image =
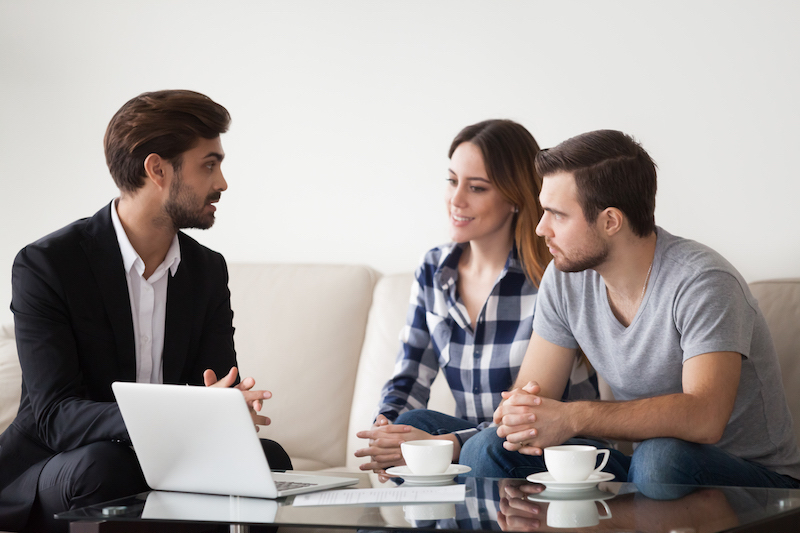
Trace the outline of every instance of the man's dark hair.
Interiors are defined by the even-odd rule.
[[[120,191],[134,192],[145,184],[144,161],[149,154],[155,153],[170,162],[177,171],[181,167],[183,153],[195,146],[200,138],[213,139],[227,131],[230,123],[230,116],[227,110],[203,94],[186,90],[166,90],[144,93],[132,99],[120,108],[109,123],[104,139],[105,156],[111,174]]]
[[[655,201],[657,185],[656,165],[641,145],[631,137],[619,131],[609,130],[598,130],[573,137],[548,150],[542,150],[537,154],[535,162],[537,172],[544,177],[561,171],[573,173],[578,191],[578,199],[588,223],[595,223],[600,212],[609,207],[619,208],[628,219],[633,232],[640,237],[646,237],[655,230]]]

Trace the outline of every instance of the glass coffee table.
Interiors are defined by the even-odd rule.
[[[452,483],[465,485],[465,499],[457,503],[428,503],[358,504],[327,506],[294,506],[295,497],[276,500],[152,491],[115,501],[61,513],[57,517],[71,522],[69,531],[86,533],[108,531],[241,532],[274,531],[277,526],[280,531],[343,530],[373,531],[412,530],[535,531],[584,531],[685,533],[750,532],[800,532],[800,490],[732,487],[702,487],[667,485],[639,486],[627,483],[606,482],[576,491],[553,491],[524,480],[512,480],[469,478],[458,476]],[[360,480],[358,485],[340,490],[377,487],[392,491],[398,485],[392,482],[380,484],[369,474],[346,472]]]

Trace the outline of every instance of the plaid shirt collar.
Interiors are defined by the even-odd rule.
[[[433,277],[442,289],[447,303],[450,316],[458,323],[461,328],[471,332],[472,328],[468,313],[463,303],[456,298],[456,294],[458,275],[458,264],[463,253],[469,243],[455,243],[449,252],[443,256]],[[496,287],[507,274],[511,271],[524,274],[519,261],[516,246],[513,244],[505,264],[494,285]]]

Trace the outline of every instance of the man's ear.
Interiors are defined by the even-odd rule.
[[[601,230],[608,236],[614,235],[622,229],[624,222],[624,215],[618,208],[610,207],[602,211],[599,216],[601,224]]]
[[[166,160],[156,153],[150,153],[144,161],[144,169],[146,174],[147,180],[151,182],[159,189],[163,189],[169,185],[168,175],[172,172],[172,165]]]

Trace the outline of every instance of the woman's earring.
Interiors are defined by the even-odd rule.
[[[518,213],[519,212],[519,208],[516,206],[514,206],[513,211],[514,213]]]

